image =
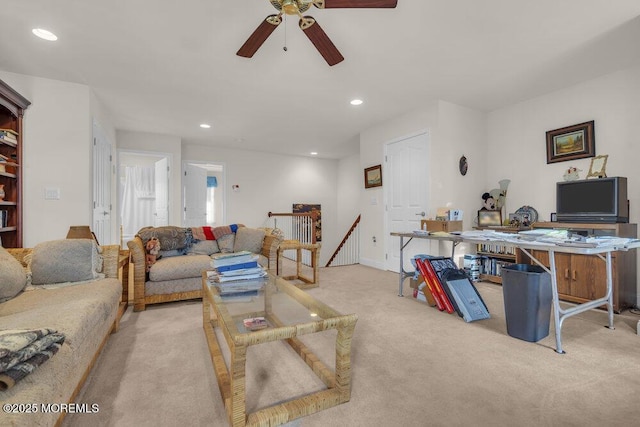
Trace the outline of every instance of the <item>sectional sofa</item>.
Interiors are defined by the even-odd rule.
[[[87,248],[95,248],[93,241],[80,239],[43,242],[32,249],[5,249],[0,247],[0,302],[0,330],[36,330],[46,328],[64,335],[64,340],[56,353],[17,382],[11,383],[0,381],[0,400],[3,404],[3,411],[0,415],[0,426],[51,426],[59,424],[67,411],[61,406],[73,401],[80,390],[102,348],[111,333],[117,330],[117,314],[122,295],[122,287],[118,275],[119,246],[105,246],[93,252]],[[32,269],[32,286],[27,283],[28,274],[25,268],[30,262]],[[81,410],[96,410],[91,407],[83,408],[77,407]]]

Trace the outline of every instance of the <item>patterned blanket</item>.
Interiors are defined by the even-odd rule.
[[[232,225],[213,227],[208,226],[198,227],[193,227],[191,228],[194,240],[216,240],[225,235],[235,233],[239,227],[244,227],[244,224],[230,224]]]
[[[43,363],[55,355],[62,345],[65,338],[64,334],[50,329],[43,328],[31,330],[0,330],[0,391],[13,387],[16,383],[32,372]]]
[[[177,250],[191,246],[193,238],[192,233],[190,228],[185,228],[174,226],[163,226],[161,227],[146,227],[139,230],[137,234],[141,238],[143,245],[146,245],[147,241],[154,237],[159,239],[161,248],[162,251]]]

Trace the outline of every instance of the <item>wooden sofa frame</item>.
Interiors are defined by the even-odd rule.
[[[103,272],[106,278],[119,278],[119,261],[120,247],[116,245],[101,246],[103,259]],[[93,367],[97,359],[111,334],[117,332],[119,328],[119,316],[117,316],[114,322],[107,332],[92,359],[68,400],[68,403],[73,403],[81,390]],[[7,248],[7,251],[23,265],[26,265],[25,261],[25,257],[32,253],[32,248]],[[55,424],[55,427],[60,426],[67,412],[62,411]]]

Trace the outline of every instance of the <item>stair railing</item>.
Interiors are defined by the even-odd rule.
[[[359,223],[362,215],[358,215],[358,216],[347,232],[335,251],[327,263],[325,267],[334,266],[357,264],[359,263]]]
[[[273,219],[273,223],[269,225],[282,231],[284,240],[297,240],[302,243],[307,244],[313,244],[317,243],[316,227],[317,219],[317,212],[293,213],[278,213],[268,212],[269,222]],[[302,251],[302,264],[312,266],[311,254],[307,251]],[[284,256],[291,259],[286,250]]]

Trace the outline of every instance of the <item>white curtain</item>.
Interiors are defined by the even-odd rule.
[[[155,203],[155,180],[154,175],[155,171],[152,167],[136,166],[126,166],[123,187],[123,196],[121,214],[121,221],[123,232],[123,241],[125,242],[132,239],[141,228],[154,225]]]

